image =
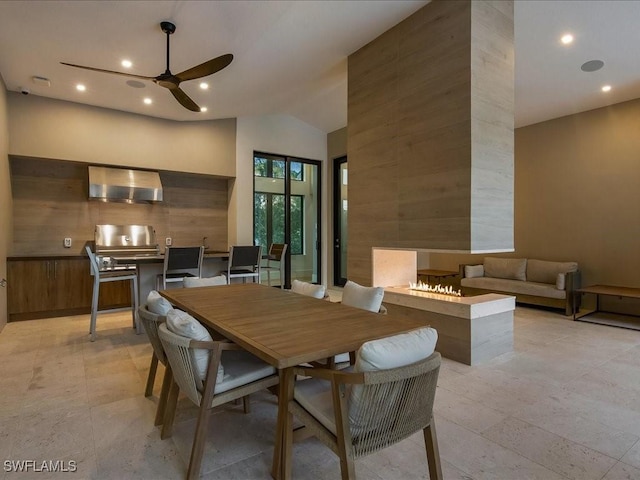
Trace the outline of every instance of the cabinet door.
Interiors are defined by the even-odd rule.
[[[102,283],[100,286],[99,305],[99,309],[105,309],[131,306],[131,282],[127,280],[125,281],[119,281]]]
[[[93,279],[90,274],[90,267],[88,259],[59,259],[50,261],[52,274],[51,277],[51,296],[52,298],[51,309],[58,310],[74,309],[84,307],[89,309],[91,302]]]
[[[8,279],[8,314],[26,313],[45,311],[50,309],[50,292],[49,285],[52,272],[51,261],[47,260],[26,260],[22,261],[7,261]]]

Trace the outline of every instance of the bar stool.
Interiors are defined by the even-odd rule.
[[[202,276],[202,265],[204,250],[204,246],[196,247],[167,247],[165,251],[164,260],[163,273],[157,276],[156,285],[156,290],[167,289],[167,283],[179,282],[183,282],[186,277],[197,277],[189,271],[190,270],[197,270],[197,276],[198,278]]]
[[[271,286],[271,281],[270,276],[272,271],[279,273],[280,281],[280,288],[283,289],[285,284],[284,277],[286,256],[285,258],[288,245],[286,244],[282,244],[272,243],[269,249],[266,265],[261,267],[261,270],[267,272],[267,282],[268,286]]]
[[[95,334],[97,314],[103,312],[121,310],[120,308],[99,310],[99,289],[101,283],[127,280],[131,280],[132,312],[133,324],[137,334],[141,333],[140,327],[137,315],[138,305],[138,288],[137,271],[127,270],[100,271],[98,263],[95,255],[88,245],[85,248],[89,258],[91,267],[91,274],[94,278],[91,310],[90,333],[91,342],[95,341]]]
[[[227,273],[227,278],[230,285],[232,278],[242,278],[245,284],[247,278],[252,278],[255,283],[260,283],[261,257],[261,246],[231,246],[230,251]]]

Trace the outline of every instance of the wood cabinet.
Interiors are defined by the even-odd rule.
[[[90,267],[88,259],[83,257],[52,257],[48,258],[33,258],[7,259],[8,287],[8,307],[9,321],[88,313],[90,312],[93,284],[93,278],[90,274]],[[100,287],[100,309],[121,307],[130,305],[130,286],[128,281],[103,283]]]

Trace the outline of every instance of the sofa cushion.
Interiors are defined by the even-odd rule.
[[[577,271],[578,267],[577,262],[558,262],[529,259],[527,265],[526,274],[527,280],[535,282],[553,284],[557,283],[557,274]]]
[[[526,281],[527,279],[526,273],[527,269],[527,258],[507,258],[485,257],[484,260],[484,273],[486,277]]]
[[[481,278],[465,278],[461,279],[461,286],[465,287],[481,289],[499,293],[529,295],[557,299],[566,299],[566,291],[557,289],[555,284],[550,284],[527,281],[525,282],[517,280],[483,277]]]
[[[484,275],[484,267],[481,263],[480,265],[465,265],[464,270],[464,277],[466,278],[470,278],[483,277]]]

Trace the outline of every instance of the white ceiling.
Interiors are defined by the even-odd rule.
[[[32,94],[183,121],[270,114],[289,114],[327,133],[346,125],[347,56],[423,6],[429,1],[374,0],[366,1],[0,1],[0,72],[10,92],[28,88]],[[640,56],[638,52],[640,1],[564,1],[518,0],[515,7],[516,127],[640,97]],[[176,73],[228,52],[236,56],[229,67],[205,79],[211,85],[208,91],[199,90],[199,80],[182,83],[183,90],[209,112],[193,113],[180,106],[166,90],[148,81],[142,90],[127,86],[125,77],[87,71],[60,65],[60,61],[126,72],[119,64],[124,57],[134,61],[130,73],[153,76],[164,73],[166,40],[158,24],[169,19],[178,27],[171,39],[171,71]],[[583,73],[579,65],[591,59],[602,59],[606,66],[596,73]],[[567,48],[559,43],[560,35],[569,31],[577,40]],[[50,88],[32,83],[33,75],[51,79]],[[604,83],[612,84],[612,91],[604,95],[599,89]],[[82,94],[74,86],[82,81],[88,89]],[[154,99],[151,107],[141,103],[144,96]]]

